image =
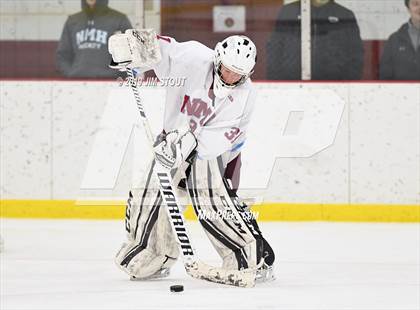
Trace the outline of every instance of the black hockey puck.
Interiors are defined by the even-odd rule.
[[[170,291],[173,292],[182,292],[184,289],[183,285],[173,285],[171,286],[170,287]]]

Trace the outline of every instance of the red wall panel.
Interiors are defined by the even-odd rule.
[[[0,78],[17,77],[56,77],[60,75],[55,68],[55,52],[58,42],[56,41],[0,41]]]

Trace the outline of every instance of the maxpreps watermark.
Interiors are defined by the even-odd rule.
[[[344,110],[345,102],[334,91],[326,89],[304,89],[294,90],[264,89],[265,98],[281,98],[281,104],[276,100],[269,100],[262,105],[258,105],[261,112],[255,121],[257,125],[248,131],[247,147],[243,151],[250,160],[244,163],[242,170],[244,174],[241,183],[241,188],[246,196],[253,197],[262,189],[268,189],[274,175],[273,170],[278,159],[289,158],[309,158],[327,149],[334,144]],[[131,184],[140,184],[147,175],[151,151],[146,146],[148,142],[142,126],[138,126],[138,113],[134,104],[121,104],[121,102],[132,102],[134,98],[132,92],[124,90],[129,87],[113,87],[108,95],[107,102],[99,125],[96,131],[95,138],[82,180],[80,190],[114,190],[129,147],[133,143]],[[151,92],[143,93],[141,98],[155,103],[147,105],[152,115],[164,114],[159,110],[164,106],[166,97],[158,92],[167,88],[150,87]],[[162,85],[167,84],[179,85],[186,81],[185,77],[176,79],[162,79]],[[264,136],[272,132],[278,132],[272,143],[266,143],[257,137]],[[135,82],[149,85],[158,83],[157,78],[143,79],[138,78]],[[129,80],[120,78],[121,85],[130,85]],[[155,123],[157,134],[161,129],[161,121]],[[253,158],[258,158],[258,165],[253,162]],[[131,139],[132,133],[135,138]]]
[[[187,77],[165,77],[161,78],[153,77],[149,77],[145,78],[141,77],[134,78],[134,80],[128,77],[126,78],[118,77],[117,80],[119,87],[126,86],[131,86],[133,82],[136,87],[146,86],[147,87],[183,87],[186,82]]]
[[[199,220],[208,220],[212,221],[219,220],[230,220],[234,221],[237,220],[237,215],[234,214],[231,209],[227,208],[223,208],[225,209],[211,210],[198,210],[197,215]],[[240,216],[243,220],[248,221],[253,220],[257,220],[259,215],[259,212],[249,211],[244,211],[246,212],[241,212]]]

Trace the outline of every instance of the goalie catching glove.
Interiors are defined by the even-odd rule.
[[[156,32],[152,29],[143,29],[137,30],[133,29],[129,29],[122,33],[118,33],[111,36],[108,43],[108,50],[112,57],[112,61],[109,68],[125,71],[128,68],[145,68],[150,67],[161,61],[161,54]]]
[[[155,156],[156,161],[162,166],[169,170],[177,168],[185,161],[186,161],[189,155],[194,151],[197,146],[197,141],[193,133],[189,130],[173,130],[168,133],[163,140],[158,141],[154,148]]]

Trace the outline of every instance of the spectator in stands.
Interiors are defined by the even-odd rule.
[[[61,36],[56,53],[56,63],[59,70],[65,77],[98,78],[107,78],[119,76],[116,71],[108,68],[111,58],[107,48],[108,38],[117,31],[123,32],[127,29],[132,28],[127,16],[119,12],[108,7],[108,0],[82,0],[82,11],[68,17]]]
[[[311,74],[313,80],[354,80],[361,79],[363,67],[363,46],[358,25],[354,13],[350,10],[338,4],[332,0],[311,0]],[[267,75],[269,79],[292,80],[301,80],[301,30],[300,1],[282,6],[277,19],[275,29],[270,38],[267,45]]]
[[[384,48],[380,63],[380,71],[379,76],[381,80],[420,80],[420,0],[404,0],[405,4],[408,9],[410,16],[409,21],[401,26],[400,29],[393,33],[386,42]]]

